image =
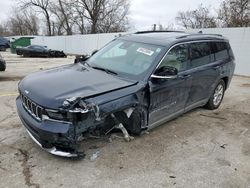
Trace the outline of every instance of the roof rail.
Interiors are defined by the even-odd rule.
[[[210,35],[223,37],[223,35],[221,34],[203,34],[206,35]]]
[[[216,36],[223,37],[223,35],[219,34],[209,34],[205,33],[207,34],[202,33],[198,32],[200,33],[195,33],[191,34],[178,37],[175,39],[187,38],[188,37],[195,36],[204,35],[202,36],[207,35]]]
[[[139,34],[152,33],[168,33],[172,32],[185,33],[185,31],[181,31],[167,30],[158,30],[154,31],[139,31],[134,34]]]

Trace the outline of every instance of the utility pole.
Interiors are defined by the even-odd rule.
[[[153,31],[156,31],[156,24],[153,24]]]

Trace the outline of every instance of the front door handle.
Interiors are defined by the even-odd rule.
[[[186,74],[178,76],[182,79],[185,79],[190,77],[192,75],[188,74]]]
[[[221,66],[217,66],[213,67],[214,70],[218,70],[220,67]]]

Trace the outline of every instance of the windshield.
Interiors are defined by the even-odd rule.
[[[47,47],[45,46],[33,45],[29,45],[28,48],[35,49],[47,49]]]
[[[119,40],[115,40],[103,48],[86,61],[90,66],[95,67],[103,68],[114,72],[120,75],[125,75],[133,77],[137,77],[142,75],[146,73],[148,69],[152,66],[155,60],[162,50],[162,47],[157,46],[149,44],[140,43],[132,41]]]

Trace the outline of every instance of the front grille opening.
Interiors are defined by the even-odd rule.
[[[36,119],[40,121],[42,120],[42,115],[44,110],[43,108],[32,101],[26,96],[21,93],[20,96],[20,97],[22,101],[23,105],[28,112]]]

